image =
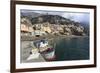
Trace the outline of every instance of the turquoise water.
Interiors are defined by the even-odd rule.
[[[89,59],[89,37],[77,37],[73,38],[67,37],[69,38],[62,38],[54,39],[54,40],[56,44],[55,49],[56,61],[72,60],[85,60]]]

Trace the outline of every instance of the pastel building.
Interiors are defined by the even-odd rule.
[[[21,35],[24,36],[22,35],[26,36],[31,35],[31,32],[33,32],[32,24],[31,24],[30,20],[24,17],[25,18],[21,18],[21,28],[20,26],[21,30]]]

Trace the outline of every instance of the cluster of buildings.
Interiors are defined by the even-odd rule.
[[[21,17],[21,35],[24,36],[41,36],[49,34],[60,35],[62,34],[67,35],[72,35],[74,33],[83,33],[84,32],[84,28],[81,26],[76,26],[72,24],[67,25],[65,24],[66,25],[56,24],[51,24],[48,22],[39,23],[33,24],[31,22],[28,18],[23,17],[22,19]]]
[[[21,28],[20,26],[21,30],[21,35],[24,36],[22,35],[26,36],[31,35],[31,32],[33,32],[32,24],[29,19],[25,18],[21,18]]]

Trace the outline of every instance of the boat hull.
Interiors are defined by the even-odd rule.
[[[45,60],[50,61],[55,60],[56,56],[55,58],[55,51],[53,49],[53,51],[45,53],[42,53],[42,57],[43,56]]]

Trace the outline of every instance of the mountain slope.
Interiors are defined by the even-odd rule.
[[[41,22],[41,23],[44,22],[48,22],[52,24],[58,24],[56,23],[62,24],[66,23],[66,24],[72,21],[69,19],[67,19],[58,15],[43,15],[36,17],[32,18],[31,22],[32,20],[32,24],[38,23]],[[39,18],[43,19],[41,20],[43,21],[39,21]]]

